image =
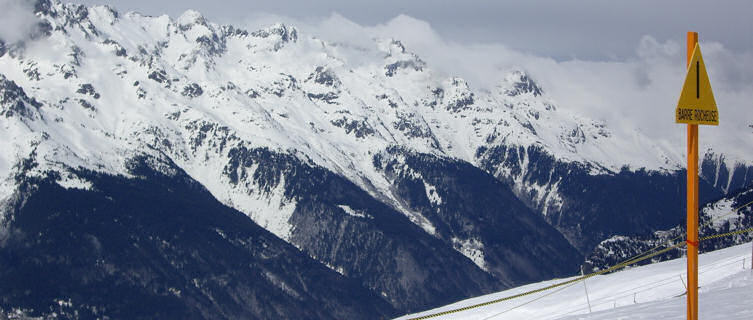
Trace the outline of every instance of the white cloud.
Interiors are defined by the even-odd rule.
[[[0,39],[7,43],[14,43],[27,37],[33,30],[38,20],[33,12],[33,4],[27,0],[0,0]]]
[[[753,10],[753,0],[725,0],[719,1],[697,0],[637,0],[625,1],[579,0],[565,1],[557,0],[515,1],[472,0],[459,1],[435,0],[385,0],[377,1],[355,0],[330,0],[308,1],[293,0],[259,1],[227,0],[220,2],[197,0],[64,0],[64,1],[114,5],[124,11],[134,10],[153,15],[169,14],[174,17],[187,9],[196,9],[212,20],[227,23],[242,21],[249,13],[270,12],[305,20],[326,17],[336,12],[361,25],[375,25],[402,14],[426,21],[445,38],[461,43],[503,43],[510,48],[554,57],[559,60],[575,57],[600,60],[616,57],[623,59],[632,55],[635,44],[646,33],[663,42],[670,39],[680,40],[686,30],[696,30],[734,50],[753,50],[753,42],[749,41],[753,23],[749,16]]]
[[[684,34],[679,35],[677,40],[658,41],[654,36],[646,35],[635,42],[632,52],[619,55],[627,58],[591,60],[568,59],[562,60],[512,49],[504,43],[479,41],[475,42],[445,38],[427,22],[405,15],[400,15],[384,23],[369,26],[361,25],[335,13],[327,17],[299,19],[268,14],[257,14],[246,22],[250,29],[281,21],[298,26],[302,35],[309,35],[331,42],[345,43],[355,46],[368,47],[373,46],[372,38],[393,38],[402,41],[409,51],[415,52],[432,68],[448,76],[460,76],[477,88],[491,88],[501,81],[506,72],[514,68],[523,68],[537,81],[560,108],[606,122],[615,134],[631,140],[637,130],[662,145],[669,146],[679,156],[685,152],[685,125],[674,124],[674,111],[685,74],[685,49]],[[720,127],[704,126],[701,130],[701,149],[711,148],[725,153],[729,157],[753,162],[750,151],[753,147],[753,79],[753,51],[740,52],[728,49],[720,43],[704,39],[702,33],[701,44],[720,113]],[[599,41],[584,34],[582,41]],[[469,34],[470,39],[478,38]]]
[[[415,52],[434,69],[448,76],[461,76],[476,88],[491,88],[501,81],[506,72],[514,68],[521,68],[529,72],[561,109],[605,121],[615,134],[631,140],[637,130],[663,145],[670,146],[679,155],[685,153],[685,130],[683,125],[674,123],[674,111],[685,74],[685,44],[674,40],[660,41],[649,35],[643,36],[634,46],[634,51],[625,59],[591,61],[574,59],[559,61],[549,57],[514,50],[504,44],[491,42],[466,43],[445,39],[427,22],[402,14],[384,23],[371,26],[360,25],[338,14],[323,18],[314,18],[304,21],[269,14],[249,21],[254,28],[273,21],[284,21],[298,26],[303,34],[313,35],[326,41],[344,43],[364,47],[373,46],[372,38],[394,38],[403,42],[409,51]],[[701,149],[711,148],[725,153],[732,158],[753,161],[750,152],[753,148],[753,81],[753,52],[733,52],[717,42],[702,40],[701,44],[720,113],[720,127],[704,126],[701,130]]]
[[[637,130],[660,143],[672,147],[679,155],[685,152],[685,125],[674,124],[674,111],[685,74],[685,44],[674,40],[660,41],[646,34],[634,46],[634,51],[622,59],[592,61],[574,59],[559,61],[549,57],[521,52],[499,43],[462,43],[445,39],[426,22],[404,15],[398,16],[385,23],[372,26],[362,26],[337,14],[327,18],[303,22],[277,17],[301,26],[302,31],[326,40],[368,46],[375,37],[394,38],[402,41],[410,51],[415,52],[433,68],[449,76],[461,76],[476,88],[490,88],[500,82],[506,72],[513,68],[522,68],[541,84],[547,94],[554,99],[560,108],[607,122],[615,133],[629,140]],[[753,52],[735,52],[714,41],[705,41],[702,37],[701,44],[719,108],[721,125],[717,127],[705,126],[701,129],[701,149],[712,148],[734,158],[753,161],[750,152],[753,148],[753,75]]]

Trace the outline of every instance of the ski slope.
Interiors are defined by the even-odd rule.
[[[586,319],[590,320],[639,319],[660,319],[665,320],[686,318],[685,277],[686,259],[678,259],[645,266],[632,268],[621,272],[589,278],[586,282],[591,308],[590,312],[583,282],[491,305],[434,318],[439,319]],[[745,244],[699,255],[699,319],[753,319],[753,273],[751,269],[751,244]],[[533,290],[571,279],[545,281],[466,300],[425,312],[404,316],[397,319],[407,319],[468,306]]]

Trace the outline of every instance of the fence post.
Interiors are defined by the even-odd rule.
[[[589,311],[590,314],[592,311],[590,301],[586,284],[586,279],[583,279],[584,288],[587,302]],[[583,266],[581,264],[581,276],[585,275],[584,274]]]

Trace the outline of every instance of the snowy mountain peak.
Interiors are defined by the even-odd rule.
[[[109,5],[97,5],[89,8],[89,15],[93,17],[92,19],[95,19],[108,22],[113,25],[120,17],[118,12]]]
[[[399,73],[404,72],[408,73],[412,71],[423,71],[427,66],[425,62],[419,58],[416,54],[406,50],[405,46],[399,40],[391,39],[377,39],[377,45],[380,51],[384,52],[386,54],[385,59],[386,65],[384,66],[385,72],[384,74],[388,77],[392,77]]]
[[[176,23],[177,23],[181,30],[187,30],[196,25],[205,26],[208,24],[202,14],[194,10],[190,9],[187,10],[176,19]]]
[[[515,70],[508,73],[505,77],[501,86],[506,94],[510,96],[517,96],[523,94],[531,94],[534,96],[538,96],[542,95],[543,91],[539,85],[524,71],[520,70]]]
[[[53,3],[49,0],[36,0],[34,4],[34,13],[37,14],[51,14],[51,10],[53,6]]]
[[[398,40],[394,39],[388,39],[390,40],[385,40],[381,41],[382,44],[384,48],[383,50],[387,52],[388,52],[389,56],[398,55],[405,53],[406,53],[406,49],[402,42]]]
[[[445,81],[445,86],[447,89],[444,95],[446,107],[447,110],[453,112],[457,112],[468,109],[475,103],[474,98],[475,95],[468,84],[464,79],[458,77],[454,77]]]
[[[277,23],[266,28],[256,31],[252,33],[253,36],[258,37],[265,38],[274,37],[278,38],[281,43],[296,42],[298,39],[298,31],[295,27],[287,25],[283,23]]]

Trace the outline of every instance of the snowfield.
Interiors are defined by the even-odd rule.
[[[582,281],[571,285],[488,306],[473,309],[435,318],[434,319],[578,319],[590,320],[641,319],[686,319],[685,275],[686,259],[677,259],[586,279],[588,298]],[[699,319],[753,319],[753,272],[751,268],[751,244],[745,244],[700,255],[699,260]],[[572,278],[541,282],[466,300],[425,312],[404,316],[397,319],[408,319],[472,305],[513,295],[558,283]],[[587,301],[590,299],[591,313]]]

